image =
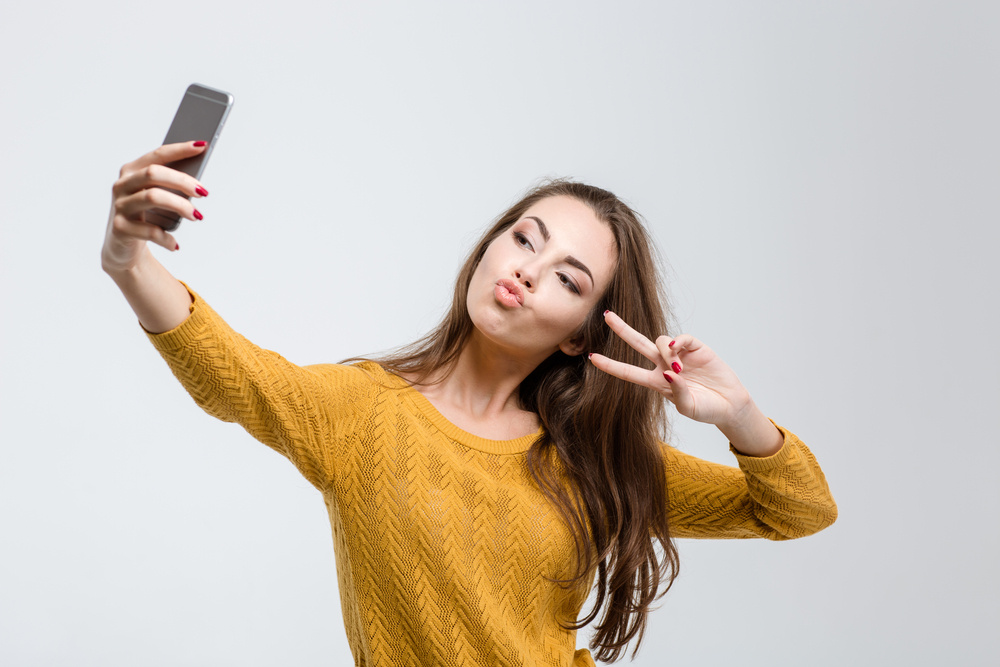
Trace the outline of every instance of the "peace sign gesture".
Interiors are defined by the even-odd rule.
[[[655,368],[651,370],[617,361],[596,353],[590,355],[590,360],[596,368],[619,378],[657,391],[673,403],[680,414],[696,421],[718,425],[734,423],[748,406],[752,404],[751,398],[733,370],[720,359],[708,346],[689,334],[682,334],[673,339],[662,335],[653,342],[632,328],[614,313],[607,311],[604,320],[620,338],[654,364]]]

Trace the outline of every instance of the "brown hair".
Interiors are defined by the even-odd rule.
[[[666,476],[659,440],[669,441],[663,398],[651,390],[608,375],[587,362],[587,355],[571,356],[557,351],[537,367],[518,387],[522,408],[538,413],[544,433],[527,452],[526,463],[537,484],[557,509],[574,536],[577,567],[575,577],[555,581],[572,586],[598,572],[597,597],[593,610],[577,623],[559,621],[564,628],[576,630],[592,622],[606,601],[607,609],[589,645],[603,663],[617,661],[629,642],[638,634],[633,660],[643,637],[650,604],[668,591],[678,573],[679,558],[668,527]],[[613,232],[618,252],[617,266],[602,298],[578,330],[586,352],[598,353],[636,366],[649,367],[648,361],[614,334],[604,321],[604,310],[612,310],[650,340],[667,333],[665,303],[654,247],[637,214],[608,190],[564,179],[553,179],[533,188],[501,215],[478,242],[459,273],[450,310],[436,329],[417,341],[375,361],[391,372],[416,375],[418,384],[439,370],[446,376],[474,329],[465,304],[471,278],[488,246],[518,220],[533,204],[550,196],[567,195],[587,204]],[[659,562],[653,540],[659,541],[665,557]],[[555,453],[560,471],[546,463]],[[568,489],[559,479],[564,474],[574,486]],[[663,579],[665,588],[656,594]]]

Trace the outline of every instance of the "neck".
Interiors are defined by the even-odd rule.
[[[461,412],[476,421],[487,421],[522,412],[517,394],[518,388],[523,381],[545,358],[534,359],[518,357],[498,348],[474,330],[446,377],[439,382],[422,386],[419,391],[437,404],[443,404]]]

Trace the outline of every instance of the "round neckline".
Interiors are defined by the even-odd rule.
[[[485,453],[505,455],[521,454],[527,451],[538,438],[542,436],[544,429],[541,425],[534,433],[508,440],[497,440],[485,438],[466,431],[450,421],[434,406],[432,402],[403,378],[387,371],[379,366],[385,376],[395,382],[402,398],[407,399],[413,407],[421,413],[444,434],[450,438],[468,447]]]

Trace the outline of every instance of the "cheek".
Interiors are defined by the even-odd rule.
[[[472,279],[473,282],[481,282],[489,280],[494,274],[496,269],[497,260],[496,241],[486,248],[487,249],[480,260],[473,274]]]
[[[589,313],[589,307],[568,302],[564,299],[559,299],[546,310],[540,319],[540,324],[546,329],[561,337],[567,336],[580,328]]]
[[[470,280],[467,300],[473,298],[473,295],[479,295],[487,288],[487,284],[491,281],[491,277],[493,274],[493,270],[488,251],[480,261],[472,275]]]
[[[475,322],[477,315],[481,315],[484,310],[488,308],[490,298],[492,298],[491,275],[492,269],[490,265],[488,256],[484,255],[474,272],[470,280],[466,297],[466,309]]]

